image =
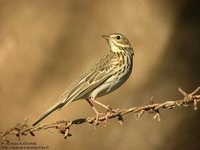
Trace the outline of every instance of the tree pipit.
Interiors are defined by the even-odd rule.
[[[132,71],[133,58],[134,52],[132,47],[130,43],[126,37],[118,33],[114,33],[109,35],[103,35],[102,37],[107,40],[110,47],[110,52],[106,55],[100,59],[76,81],[63,93],[58,102],[54,105],[36,121],[33,125],[34,126],[37,124],[50,114],[56,110],[60,109],[65,105],[67,105],[72,102],[81,99],[85,99],[93,109],[96,115],[95,125],[97,125],[99,121],[99,117],[100,113],[98,111],[94,106],[92,102],[93,102],[103,107],[110,112],[112,111],[111,107],[100,102],[95,99],[98,97],[103,96],[108,94],[112,92],[121,86],[129,77]]]

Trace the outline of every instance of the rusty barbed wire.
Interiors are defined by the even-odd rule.
[[[172,109],[178,106],[180,107],[181,106],[185,107],[190,105],[193,104],[194,110],[197,110],[197,103],[200,102],[200,95],[196,94],[200,91],[200,87],[199,87],[191,93],[187,93],[180,88],[177,90],[183,95],[183,99],[164,101],[166,102],[160,103],[154,103],[153,96],[150,100],[150,104],[145,106],[128,108],[129,109],[115,109],[111,112],[107,112],[102,115],[99,119],[99,123],[103,122],[105,126],[108,120],[113,118],[117,118],[120,124],[123,124],[124,120],[123,121],[123,116],[130,113],[135,113],[136,118],[141,118],[146,112],[150,114],[154,114],[153,119],[158,119],[156,120],[161,121],[160,111],[158,110],[163,109]],[[43,124],[34,126],[29,126],[27,122],[28,121],[27,117],[22,123],[17,123],[15,127],[9,129],[9,130],[2,132],[0,132],[1,135],[3,140],[9,142],[8,138],[8,135],[13,135],[20,139],[23,136],[32,135],[30,136],[35,136],[35,132],[42,131],[40,130],[54,129],[58,131],[59,131],[59,133],[63,134],[65,139],[70,136],[71,136],[70,131],[71,126],[83,124],[83,123],[94,124],[94,123],[96,119],[95,117],[87,117],[85,118],[81,118],[73,120],[74,121],[61,120],[54,123],[48,124]],[[99,124],[95,124],[95,126],[97,125]]]

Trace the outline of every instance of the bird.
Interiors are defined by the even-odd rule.
[[[106,40],[110,47],[110,52],[105,55],[101,58],[85,72],[74,82],[72,83],[60,97],[57,103],[56,103],[45,112],[33,125],[34,126],[36,125],[49,115],[56,110],[60,110],[64,106],[68,105],[68,104],[77,100],[83,99],[87,101],[93,110],[96,115],[96,125],[100,115],[99,111],[95,108],[94,103],[103,107],[108,111],[112,111],[111,107],[100,102],[95,99],[97,98],[106,95],[114,91],[124,84],[127,80],[131,74],[133,69],[133,61],[134,51],[128,39],[123,35],[119,33],[112,33],[108,35],[101,35]]]

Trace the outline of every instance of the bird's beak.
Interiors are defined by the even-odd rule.
[[[108,35],[102,35],[103,38],[107,40],[110,38]]]

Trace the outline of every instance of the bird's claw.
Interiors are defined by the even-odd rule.
[[[105,126],[107,126],[107,123],[109,118],[112,113],[116,113],[116,110],[112,109],[109,105],[107,105],[106,112],[105,116],[103,113],[96,113],[96,117],[94,122],[94,126],[95,130],[97,125],[98,126],[101,122],[101,120],[99,120],[100,116],[104,115],[105,117],[104,121],[103,119],[104,125]]]
[[[101,113],[97,113],[96,116],[94,123],[94,127],[96,130],[96,126],[98,126],[99,125],[101,121],[99,119],[101,115],[104,115]]]

